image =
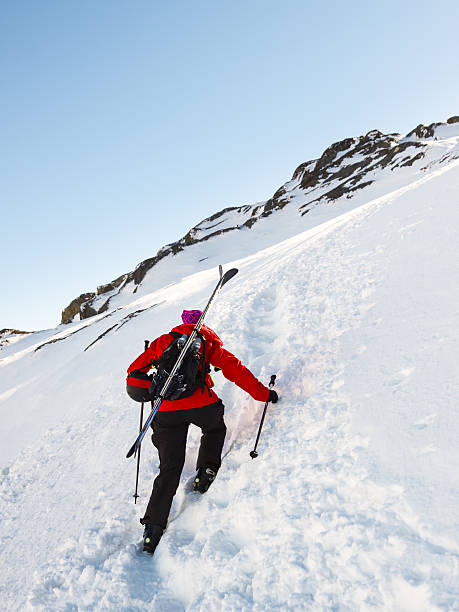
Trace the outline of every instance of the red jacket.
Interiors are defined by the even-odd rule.
[[[269,389],[257,380],[253,374],[231,353],[223,348],[222,341],[213,330],[204,325],[200,331],[206,342],[206,363],[221,369],[224,376],[229,380],[235,383],[241,388],[252,396],[255,400],[265,402],[269,395]],[[213,390],[206,387],[203,391],[199,387],[192,396],[174,401],[163,400],[158,410],[165,411],[189,409],[208,405],[218,401],[218,397]],[[148,349],[139,356],[128,368],[128,374],[136,369],[147,368],[153,361],[158,358],[174,339],[170,334],[163,334],[151,343]],[[183,324],[176,327],[171,331],[190,335],[194,327],[190,324]],[[210,388],[211,382],[209,376],[206,382]]]

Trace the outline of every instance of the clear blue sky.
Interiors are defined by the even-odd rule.
[[[387,132],[405,132],[419,124],[443,120],[459,112],[459,3],[455,0],[341,1],[259,0],[158,1],[136,0],[19,0],[2,3],[0,27],[1,129],[2,160],[0,166],[1,227],[0,260],[1,279],[0,327],[40,329],[58,324],[61,310],[75,297],[130,270],[165,244],[176,240],[200,220],[227,206],[255,203],[271,196],[301,162],[318,157],[330,143],[377,128]]]

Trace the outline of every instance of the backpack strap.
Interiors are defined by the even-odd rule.
[[[132,371],[129,375],[145,374],[150,370],[152,366],[156,366],[158,361],[159,360],[153,360],[153,361],[145,366],[143,366]],[[181,337],[183,335],[177,332],[171,331],[169,333],[173,338],[173,340],[165,350],[171,345],[173,341]]]
[[[157,362],[155,360],[143,367],[132,370],[129,374],[130,375],[137,374],[142,373],[140,374],[145,374],[153,367],[151,366],[155,366]]]

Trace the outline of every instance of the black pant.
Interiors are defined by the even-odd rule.
[[[144,516],[141,520],[142,524],[157,524],[166,527],[172,501],[178,486],[185,459],[186,442],[189,425],[194,424],[201,428],[202,434],[196,467],[209,467],[215,471],[219,469],[221,462],[221,454],[226,433],[226,427],[223,419],[224,409],[223,404],[220,400],[213,404],[191,409],[157,412],[152,424],[153,430],[152,440],[158,451],[160,463],[160,471],[154,482],[150,499]]]

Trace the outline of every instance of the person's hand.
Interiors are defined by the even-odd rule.
[[[275,390],[270,389],[269,392],[268,402],[277,403],[278,399],[278,395]]]

